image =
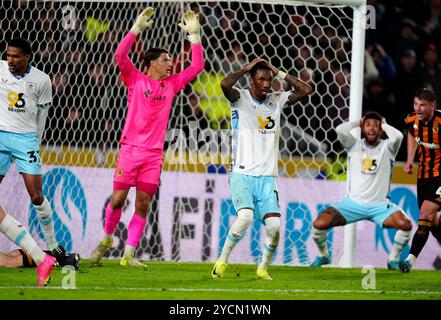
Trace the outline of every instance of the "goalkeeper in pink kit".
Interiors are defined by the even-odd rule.
[[[138,35],[144,30],[152,25],[153,8],[149,7],[142,12],[129,32],[120,43],[116,51],[115,57],[121,73],[121,77],[128,89],[128,109],[125,123],[120,142],[121,144],[114,177],[112,197],[106,209],[103,239],[92,253],[91,260],[93,264],[99,263],[105,253],[113,245],[113,234],[121,217],[122,209],[131,186],[136,186],[135,212],[128,228],[128,236],[123,257],[120,262],[122,266],[147,266],[135,259],[134,252],[145,229],[147,211],[151,200],[157,191],[159,183],[163,158],[163,149],[168,119],[174,97],[204,69],[203,49],[201,44],[199,16],[192,11],[184,12],[183,19],[185,24],[179,23],[180,27],[189,34],[188,38],[192,44],[192,59],[190,67],[175,75],[171,75],[172,65],[170,57],[167,50],[158,48],[149,49],[146,53],[144,60],[147,69],[145,73],[138,71],[129,58],[128,54]]]

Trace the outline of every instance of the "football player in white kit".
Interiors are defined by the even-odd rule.
[[[403,134],[399,131],[386,123],[384,118],[376,112],[367,112],[360,121],[350,121],[339,125],[336,129],[338,138],[348,153],[347,195],[338,203],[324,210],[313,222],[312,236],[318,247],[319,255],[311,265],[313,267],[319,267],[330,262],[327,244],[327,229],[348,224],[362,220],[368,220],[383,228],[394,228],[398,230],[395,235],[394,242],[387,264],[388,268],[394,270],[399,270],[399,258],[403,249],[409,241],[412,225],[411,221],[400,207],[390,201],[389,194],[395,158],[403,138]],[[360,127],[364,136],[363,140],[349,132],[356,127]],[[384,131],[387,135],[388,139],[380,139]]]
[[[280,207],[278,201],[276,178],[278,171],[279,137],[280,133],[280,117],[282,108],[291,106],[297,101],[312,92],[312,88],[307,84],[277,69],[270,63],[260,58],[256,58],[240,70],[227,76],[221,83],[221,87],[225,96],[230,101],[232,117],[232,140],[233,160],[230,171],[229,183],[237,218],[231,226],[228,232],[221,255],[214,265],[212,272],[212,278],[223,278],[228,265],[227,264],[230,254],[254,219],[260,220],[265,226],[266,235],[264,242],[262,257],[257,269],[256,275],[258,279],[273,280],[267,270],[279,240],[280,218]],[[286,81],[294,89],[284,92],[271,92],[272,82],[274,76]],[[240,78],[250,72],[250,90],[243,90],[233,87]]]
[[[49,76],[28,64],[32,53],[31,46],[27,40],[20,38],[16,38],[9,41],[7,47],[7,61],[0,61],[0,184],[14,160],[17,167],[24,180],[25,185],[37,214],[40,224],[45,235],[49,250],[56,254],[59,248],[61,254],[64,249],[56,242],[52,216],[51,205],[42,193],[42,181],[41,160],[39,154],[39,149],[48,110],[52,102],[52,88]],[[0,231],[19,246],[30,254],[37,265],[38,286],[45,285],[48,281],[53,267],[56,263],[56,259],[42,251],[31,237],[23,225],[7,214],[5,210],[0,207]]]

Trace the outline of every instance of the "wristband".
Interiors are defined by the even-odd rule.
[[[193,44],[201,43],[201,38],[199,34],[195,33],[196,34],[189,34],[188,37],[189,41]]]

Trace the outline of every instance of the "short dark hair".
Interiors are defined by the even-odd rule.
[[[429,88],[425,87],[418,89],[415,94],[414,97],[431,102],[435,103],[436,101],[436,96],[434,92],[434,91]]]
[[[30,43],[28,40],[18,37],[19,38],[14,38],[8,41],[8,47],[13,47],[20,48],[24,54],[31,55],[32,55],[32,48]]]
[[[267,70],[272,71],[270,67],[269,67],[267,63],[263,62],[258,62],[250,71],[251,78],[252,76],[253,78],[256,74],[258,70]]]
[[[377,112],[373,111],[369,111],[365,113],[363,117],[364,119],[365,120],[370,119],[379,120],[381,124],[382,120],[382,116]]]
[[[148,69],[150,66],[150,62],[159,58],[162,53],[166,53],[167,54],[169,53],[168,50],[167,50],[163,48],[150,48],[145,54],[144,59],[144,63],[147,67]]]

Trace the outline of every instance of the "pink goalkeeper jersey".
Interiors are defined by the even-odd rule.
[[[129,32],[120,43],[116,51],[115,57],[120,69],[122,79],[128,88],[128,108],[124,128],[121,136],[120,143],[133,145],[149,149],[163,149],[167,125],[172,103],[176,94],[181,90],[203,70],[204,66],[203,50],[201,44],[192,45],[192,61],[190,66],[178,74],[159,80],[154,80],[149,77],[137,69],[132,63],[128,56],[131,48],[136,39],[136,35]]]

